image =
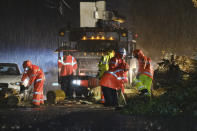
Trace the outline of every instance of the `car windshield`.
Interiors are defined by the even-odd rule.
[[[20,73],[17,65],[13,64],[0,64],[0,75],[20,75]]]

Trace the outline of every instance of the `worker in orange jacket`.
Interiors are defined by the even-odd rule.
[[[73,73],[75,73],[77,69],[77,62],[75,58],[69,54],[69,55],[63,57],[63,60],[59,59],[61,60],[58,60],[59,69],[60,68],[61,68],[60,72],[60,76],[64,76],[73,75]]]
[[[105,106],[118,106],[117,90],[122,90],[124,93],[124,82],[126,82],[125,73],[126,72],[128,71],[129,67],[127,63],[126,63],[124,59],[126,55],[126,50],[123,48],[119,48],[115,53],[115,57],[111,58],[109,64],[109,70],[105,72],[101,78],[100,83],[101,87],[102,85],[102,90],[104,95],[105,101]]]
[[[134,57],[137,58],[139,67],[138,68],[138,75],[140,75],[144,70],[146,66],[146,64],[147,58],[142,51],[143,50],[137,49],[136,48],[133,52]]]
[[[140,77],[143,77],[142,82],[144,86],[145,89],[147,89],[147,92],[145,92],[146,97],[147,96],[151,96],[151,87],[153,78],[154,72],[151,62],[151,59],[148,57],[147,59],[146,66],[143,72],[142,71],[142,76]]]
[[[60,81],[62,85],[61,84],[62,90],[66,91],[65,92],[67,97],[72,97],[73,95],[73,88],[70,87],[71,80],[73,75],[76,73],[77,67],[77,62],[75,58],[69,53],[71,52],[68,52],[68,54],[63,56],[63,58],[61,59],[59,58],[58,62],[58,66],[60,73],[59,71],[60,77]]]
[[[104,73],[105,72],[109,70],[109,63],[110,59],[114,57],[115,53],[114,50],[111,50],[104,53],[107,53],[103,56],[102,57],[98,65],[99,72],[98,73],[98,78],[100,79]],[[102,88],[101,90],[101,98],[99,102],[103,104],[105,103],[104,95],[102,91]]]
[[[23,86],[28,87],[34,83],[33,96],[33,100],[32,102],[33,106],[40,106],[40,104],[44,104],[43,87],[45,79],[45,76],[42,70],[39,66],[35,65],[34,66],[30,60],[26,60],[28,61],[24,61],[23,64],[24,72],[21,79],[21,83]]]
[[[139,67],[137,78],[134,81],[135,84],[137,89],[141,92],[140,93],[145,95],[146,96],[151,97],[151,87],[153,75],[153,70],[151,65],[151,61],[150,58],[148,58],[144,55],[142,51],[138,49],[136,49],[135,51],[134,49],[133,55],[134,53],[134,57],[136,57],[138,59]]]

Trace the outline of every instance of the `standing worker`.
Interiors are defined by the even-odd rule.
[[[35,65],[34,66],[30,60],[28,60],[23,62],[23,66],[24,72],[21,79],[21,84],[27,88],[28,87],[32,85],[33,82],[34,84],[33,95],[33,99],[32,103],[34,107],[37,107],[41,105],[39,104],[44,104],[43,87],[45,79],[45,78],[44,74],[42,70],[39,66]]]
[[[105,106],[113,106],[117,107],[118,105],[117,90],[122,90],[124,93],[124,83],[126,80],[125,76],[125,72],[127,72],[129,68],[128,64],[125,62],[126,50],[123,48],[119,48],[121,49],[116,50],[115,55],[115,57],[111,58],[110,62],[109,63],[109,70],[105,72],[101,78],[100,83],[101,87],[102,85],[102,90],[104,94],[105,100]]]
[[[63,90],[64,90],[67,96],[70,97],[73,95],[73,92],[71,88],[70,87],[70,81],[72,76],[76,73],[77,67],[77,62],[75,58],[68,52],[68,54],[63,56],[63,60],[62,61],[60,60],[61,63],[60,64],[58,60],[59,66],[60,67],[61,67],[60,71],[60,75],[61,81],[60,79],[62,86],[61,85],[62,89]]]
[[[102,56],[102,57],[98,65],[99,70],[98,74],[98,78],[101,79],[102,75],[103,77],[104,72],[109,70],[109,63],[110,59],[114,57],[115,53],[113,49],[112,51],[110,51],[106,52],[106,55]],[[104,95],[102,91],[102,88],[101,91],[101,96],[100,103],[105,103]]]

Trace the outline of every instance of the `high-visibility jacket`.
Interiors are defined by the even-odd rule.
[[[147,57],[144,55],[142,51],[141,50],[138,54],[138,66],[139,64],[138,73],[141,74],[143,72],[146,66]]]
[[[101,60],[98,65],[99,71],[99,78],[101,78],[105,71],[109,70],[109,62],[112,57],[114,57],[114,52],[112,51],[113,52],[108,52],[108,54],[103,56],[102,56]]]
[[[153,78],[154,72],[153,68],[151,64],[151,59],[149,58],[147,58],[146,66],[143,72],[141,73],[151,78],[152,80]]]
[[[25,70],[21,79],[22,83],[23,82],[28,79],[28,85],[31,85],[32,83],[42,79],[43,80],[45,80],[45,77],[43,72],[42,69],[38,68],[40,67],[36,65],[32,65],[32,68],[26,71]]]
[[[44,73],[43,73],[42,69],[41,69],[36,65],[32,65],[32,67],[26,71],[25,70],[21,79],[22,83],[24,83],[28,82],[27,86],[30,86],[33,82],[34,84],[34,89],[33,100],[33,104],[37,105],[44,104],[43,88],[44,83],[45,79]]]
[[[151,65],[151,60],[152,59],[148,58],[147,57],[146,66],[144,70],[139,76],[139,78],[135,80],[135,83],[138,90],[148,89],[146,90],[149,92],[145,93],[146,96],[150,96],[151,98],[151,88],[153,76],[154,71]]]
[[[133,51],[134,56],[138,59],[138,64],[139,66],[138,70],[138,74],[141,74],[144,70],[146,66],[146,62],[147,58],[146,57],[142,51],[142,50],[137,49]]]
[[[119,63],[119,68],[124,69],[123,76],[125,79],[123,79],[123,82],[126,83],[128,82],[128,76],[129,66],[125,61],[124,59],[123,62],[122,60],[120,65]]]
[[[68,56],[64,56],[64,58],[62,62],[62,67],[60,72],[60,76],[66,76],[74,74],[72,73],[77,70],[77,62],[75,58],[73,56],[69,55]]]
[[[146,75],[144,74],[140,74],[138,79],[135,79],[134,81],[135,83],[135,87],[139,90],[147,89],[148,92],[144,94],[147,96],[150,96],[151,98],[151,91],[152,79]]]
[[[126,67],[122,65],[126,65],[121,63],[123,63],[123,60],[122,59],[117,57],[114,57],[110,60],[109,65],[109,70],[105,72],[101,78],[100,83],[100,85],[106,87],[118,90],[121,89],[122,89],[123,92],[124,90],[124,85],[123,85],[125,81],[126,77],[125,79],[125,74],[124,74],[126,70]]]

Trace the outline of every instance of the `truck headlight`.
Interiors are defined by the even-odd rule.
[[[73,85],[77,85],[80,86],[81,82],[81,80],[73,80],[72,83]]]
[[[59,83],[55,82],[51,84],[53,85],[51,86],[59,86]]]

